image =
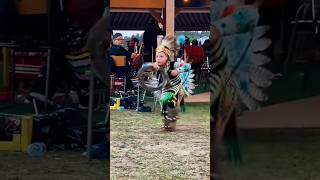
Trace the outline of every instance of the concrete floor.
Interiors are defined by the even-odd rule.
[[[239,128],[320,128],[320,96],[316,96],[300,100],[294,101],[268,106],[263,108],[259,111],[255,112],[246,112],[239,118],[238,123]]]

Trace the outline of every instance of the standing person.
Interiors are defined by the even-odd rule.
[[[179,48],[177,55],[177,58],[185,60],[184,59],[184,46],[186,39],[187,38],[183,35],[179,35],[177,38],[176,43],[180,46],[180,50]]]
[[[140,47],[139,44],[139,40],[137,38],[133,37],[128,41],[128,51],[132,53],[138,53]]]
[[[202,50],[203,48],[205,58],[206,58],[208,57],[208,53],[210,49],[210,40],[208,39],[206,40],[205,40],[201,47],[202,47]]]
[[[165,31],[161,30],[157,23],[156,23],[154,19],[152,19],[149,23],[143,35],[144,53],[144,62],[151,62],[152,60],[152,55],[155,56],[155,50],[157,46],[157,36],[160,35],[165,35]],[[153,53],[152,51],[153,49]]]
[[[191,63],[191,67],[194,71],[195,76],[195,80],[198,81],[200,78],[200,71],[205,58],[203,48],[198,45],[198,41],[193,39],[192,44],[188,50],[187,49],[188,62]]]
[[[137,57],[131,59],[131,67],[132,73],[130,74],[134,77],[135,76],[137,71],[139,70],[142,65],[142,58],[139,54],[139,56],[135,56]],[[128,51],[132,53],[136,53],[140,54],[140,47],[142,46],[139,46],[139,40],[136,38],[134,37],[130,39],[128,46]]]
[[[189,55],[191,50],[190,41],[190,40],[187,36],[185,42],[184,47],[184,51],[182,52],[184,52],[183,56],[185,61],[188,63],[190,63],[189,60]]]

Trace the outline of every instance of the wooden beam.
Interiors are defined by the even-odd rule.
[[[204,7],[206,8],[181,8],[175,10],[179,13],[210,13],[210,8]]]
[[[123,8],[114,8],[110,9],[110,12],[130,12],[145,13],[149,13],[150,11],[150,9],[139,9],[135,8],[137,9]],[[157,13],[161,13],[161,9],[153,9],[151,10]]]
[[[173,0],[166,0],[166,12],[165,10],[166,18],[166,34],[169,35],[174,36],[174,32],[175,32],[174,28],[175,22],[175,1]]]
[[[16,1],[16,8],[18,13],[21,14],[26,14],[24,15],[31,14],[46,14],[48,11],[48,1],[46,0],[25,0],[21,1]]]
[[[147,9],[151,9],[156,8],[154,9],[164,8],[165,6],[165,0],[134,0],[136,1],[130,0],[110,0],[110,8],[127,8],[138,9],[142,9],[146,8]]]

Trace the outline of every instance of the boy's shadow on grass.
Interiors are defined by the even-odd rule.
[[[191,132],[200,131],[200,127],[199,126],[191,125],[177,125],[175,129],[173,129],[175,130],[162,128],[158,131],[161,133],[175,133],[179,134],[177,133],[187,132]]]

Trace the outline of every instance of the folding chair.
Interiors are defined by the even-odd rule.
[[[209,70],[210,70],[209,66],[209,62],[208,57],[207,57],[203,64],[201,68],[200,75],[200,83],[205,82],[206,82],[209,75]]]
[[[294,20],[289,23],[293,25],[290,40],[287,57],[286,60],[286,64],[294,62],[294,63],[299,62],[305,63],[309,60],[314,58],[315,48],[315,43],[316,37],[319,33],[319,28],[320,22],[317,17],[317,13],[319,16],[320,10],[320,2],[315,0],[300,0],[302,3],[296,12],[296,16]]]
[[[320,23],[319,19],[320,7],[320,2],[317,0],[300,0],[302,3],[296,12],[296,18],[290,23],[293,25],[290,39],[289,44],[288,52],[285,63],[285,71],[287,71],[288,65],[291,64],[295,66],[299,63],[299,66],[303,68],[303,85],[306,89],[308,80],[309,73],[307,68],[312,61],[315,60],[317,49],[319,45],[319,27]]]
[[[112,59],[114,64],[114,72],[117,73],[113,76],[111,76],[111,83],[112,90],[111,92],[121,91],[126,92],[127,76],[126,78],[127,72],[127,67],[126,56],[111,56]],[[122,87],[122,89],[119,89],[119,87]]]

